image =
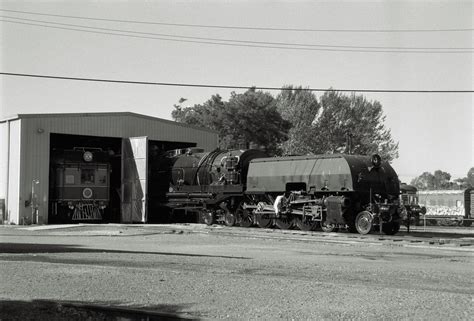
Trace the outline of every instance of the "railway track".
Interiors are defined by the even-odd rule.
[[[98,236],[115,236],[119,237],[142,236],[158,234],[193,233],[211,234],[234,237],[241,237],[259,239],[270,239],[286,241],[315,242],[350,244],[365,244],[401,246],[426,246],[455,247],[474,251],[474,229],[454,227],[447,228],[433,227],[412,227],[409,234],[403,226],[398,235],[390,236],[376,232],[364,235],[345,232],[327,233],[320,231],[303,231],[297,230],[265,229],[254,227],[249,228],[237,227],[229,227],[222,225],[215,225],[209,226],[202,224],[194,224],[184,223],[182,224],[135,224],[131,225],[125,224],[84,224],[49,226],[34,226],[17,228],[32,233],[44,233],[48,235],[70,235],[87,237]]]
[[[400,232],[398,235],[390,236],[376,232],[372,234],[363,235],[344,232],[332,233],[326,233],[318,231],[283,230],[277,229],[246,228],[218,226],[207,226],[203,229],[194,230],[194,232],[207,233],[229,236],[253,238],[270,239],[308,242],[343,243],[363,243],[391,245],[398,246],[428,246],[459,247],[474,250],[474,233],[451,233],[431,231],[424,231]]]

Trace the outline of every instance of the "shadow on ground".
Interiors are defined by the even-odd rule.
[[[438,239],[442,238],[451,239],[459,239],[469,237],[474,237],[474,234],[459,233],[453,232],[440,232],[425,230],[427,231],[419,230],[410,230],[410,232],[400,232],[395,236],[408,236],[418,238],[436,238]]]
[[[29,320],[50,321],[69,320],[80,321],[85,320],[116,321],[135,321],[176,320],[200,320],[190,316],[184,310],[187,306],[175,305],[161,305],[142,307],[125,307],[118,305],[110,305],[110,303],[97,303],[70,301],[61,301],[39,300],[28,301],[6,300],[0,301],[0,320]]]
[[[54,244],[21,243],[0,243],[0,253],[17,254],[28,254],[51,253],[112,253],[135,254],[150,254],[172,256],[195,257],[221,258],[228,259],[251,259],[246,257],[211,255],[198,254],[165,252],[143,251],[130,251],[124,250],[102,249],[98,249],[78,246],[74,245]]]

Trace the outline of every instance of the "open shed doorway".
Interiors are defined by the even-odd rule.
[[[49,224],[86,222],[95,223],[124,223],[135,222],[132,220],[124,220],[122,214],[124,200],[122,191],[124,184],[122,147],[124,138],[61,134],[51,133],[50,140],[49,206],[48,220]],[[146,182],[145,198],[146,202],[145,212],[146,222],[158,223],[168,221],[168,212],[164,206],[165,200],[165,195],[169,187],[171,168],[172,164],[169,157],[169,151],[194,147],[196,143],[148,140],[146,157],[147,169],[145,176]]]
[[[121,138],[60,134],[51,133],[50,138],[49,208],[48,222],[52,224],[59,223],[78,223],[82,222],[99,223],[120,223],[120,195],[121,173]]]
[[[170,221],[169,213],[169,209],[164,206],[166,202],[165,196],[169,189],[171,178],[171,169],[173,164],[170,157],[170,151],[179,150],[189,148],[196,147],[196,143],[184,142],[177,142],[149,140],[148,145],[149,156],[148,159],[148,205],[147,209],[148,213],[148,223],[166,223]]]

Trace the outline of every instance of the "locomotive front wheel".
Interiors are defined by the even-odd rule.
[[[373,224],[373,219],[372,215],[368,212],[367,211],[363,211],[358,214],[355,222],[356,228],[359,234],[363,234],[363,235],[367,234],[371,231]]]
[[[274,221],[268,214],[265,214],[261,215],[256,215],[256,221],[257,225],[261,228],[269,228],[273,226],[274,222]]]
[[[234,226],[236,223],[236,218],[234,214],[233,213],[227,212],[224,217],[224,222],[226,226]]]
[[[295,221],[297,227],[302,231],[310,231],[314,230],[318,227],[319,223],[316,221],[300,218],[296,218]]]
[[[280,229],[284,230],[293,228],[295,224],[294,223],[293,219],[292,219],[288,217],[281,217],[275,220],[275,225]]]
[[[338,229],[335,224],[324,222],[322,222],[321,227],[322,231],[325,232],[329,233],[330,232],[337,232]]]
[[[389,222],[387,223],[383,223],[382,226],[382,230],[385,234],[390,235],[394,235],[399,231],[400,227],[400,223],[398,222]]]
[[[215,218],[214,213],[210,211],[205,211],[207,212],[202,213],[202,220],[205,224],[209,225],[209,226],[214,224],[215,222]]]

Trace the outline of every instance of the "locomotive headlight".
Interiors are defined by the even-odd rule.
[[[69,201],[68,204],[68,208],[72,210],[73,208],[74,210],[74,206],[73,203]]]
[[[90,188],[84,188],[82,192],[82,196],[87,199],[90,199],[92,197],[93,193],[92,189]]]
[[[374,154],[371,158],[372,165],[376,168],[380,167],[382,160],[380,155],[376,154]]]
[[[93,160],[93,156],[92,152],[88,151],[86,151],[85,153],[84,151],[83,157],[84,161],[89,162],[91,162]]]

